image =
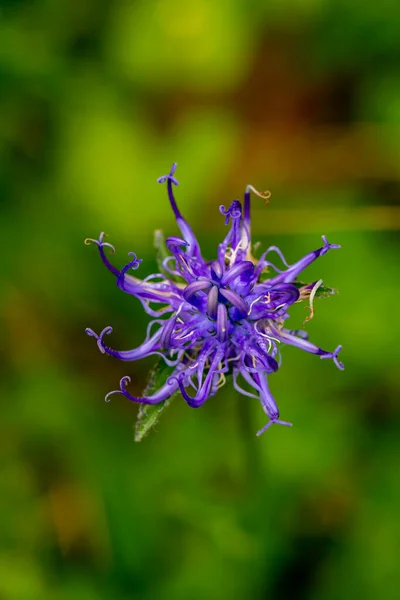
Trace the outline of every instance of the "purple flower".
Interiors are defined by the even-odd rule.
[[[97,244],[102,261],[115,278],[120,289],[136,297],[153,320],[149,323],[146,338],[140,346],[131,350],[118,351],[106,345],[104,337],[112,332],[112,327],[106,327],[98,336],[92,329],[86,329],[87,334],[94,337],[101,352],[125,361],[132,361],[152,355],[159,355],[172,371],[166,382],[155,393],[142,397],[133,396],[126,387],[130,380],[127,376],[120,380],[120,389],[109,393],[106,400],[113,394],[121,394],[133,402],[152,405],[165,401],[179,390],[190,407],[198,408],[224,385],[228,374],[232,375],[234,389],[246,396],[259,399],[269,421],[256,435],[261,435],[271,424],[292,425],[279,419],[279,411],[268,385],[268,376],[277,371],[281,364],[280,346],[286,343],[326,359],[331,358],[339,369],[345,368],[338,358],[341,345],[333,352],[326,352],[307,340],[308,336],[303,330],[295,331],[284,328],[291,304],[308,297],[312,316],[314,298],[322,281],[308,285],[297,282],[298,275],[317,258],[340,246],[329,243],[324,235],[322,247],[311,252],[294,264],[289,265],[279,249],[273,245],[267,249],[258,260],[252,256],[251,243],[250,192],[266,198],[248,185],[244,197],[244,206],[236,199],[227,210],[223,205],[219,210],[225,217],[225,224],[230,226],[228,234],[218,247],[217,258],[213,261],[204,260],[194,232],[179,211],[173,192],[173,185],[177,186],[175,162],[169,174],[158,179],[159,183],[167,183],[168,194],[182,237],[170,237],[165,241],[169,254],[162,261],[162,273],[151,275],[142,280],[128,272],[139,268],[141,260],[131,253],[132,260],[120,270],[111,264],[106,253],[106,247],[114,253],[114,247],[104,241],[104,234],[97,240],[84,240]],[[286,268],[281,270],[268,260],[271,252],[277,253]]]

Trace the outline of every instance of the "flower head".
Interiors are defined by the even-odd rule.
[[[139,268],[141,261],[131,252],[132,259],[120,270],[111,264],[105,250],[115,251],[112,245],[105,242],[103,232],[98,240],[88,239],[85,243],[94,242],[107,269],[115,276],[118,287],[125,292],[134,296],[142,303],[144,309],[153,319],[148,326],[146,340],[138,347],[131,350],[118,351],[108,346],[104,337],[112,332],[112,327],[106,327],[99,335],[90,329],[85,329],[87,334],[94,337],[101,352],[125,361],[132,361],[152,355],[159,355],[171,369],[170,377],[155,393],[141,397],[134,396],[127,390],[128,376],[120,380],[120,389],[109,393],[106,400],[113,394],[121,394],[133,402],[145,404],[156,404],[166,400],[178,391],[192,408],[198,408],[224,385],[228,374],[232,375],[234,389],[246,396],[259,399],[269,420],[258,436],[272,424],[292,425],[279,419],[279,411],[268,385],[268,376],[277,371],[281,364],[280,346],[286,343],[326,359],[331,358],[339,369],[345,368],[338,358],[341,345],[332,353],[321,349],[309,341],[306,332],[289,330],[285,326],[290,306],[301,299],[309,298],[311,313],[307,320],[313,315],[313,300],[322,280],[309,285],[301,284],[296,280],[300,273],[317,258],[340,246],[329,243],[324,235],[322,247],[309,253],[296,263],[289,265],[279,249],[274,246],[269,247],[258,260],[252,256],[251,241],[250,196],[252,192],[267,200],[269,193],[261,194],[248,185],[245,191],[243,206],[237,199],[227,208],[221,205],[220,210],[230,228],[224,240],[219,244],[216,259],[211,262],[203,258],[199,244],[191,228],[179,211],[172,188],[179,184],[175,176],[176,162],[168,174],[158,179],[158,183],[167,183],[168,196],[182,237],[167,237],[166,244],[169,254],[163,259],[161,273],[150,275],[142,280],[129,273]],[[277,253],[286,269],[281,270],[268,259],[272,252]]]

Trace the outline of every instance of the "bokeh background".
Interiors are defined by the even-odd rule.
[[[400,4],[392,0],[140,0],[3,0],[0,9],[0,78],[1,310],[2,314],[0,450],[0,600],[192,600],[293,599],[398,599],[400,543],[398,277],[400,210]],[[274,427],[258,439],[254,435],[266,420],[258,403],[225,389],[196,412],[177,398],[149,437],[137,445],[132,438],[137,409],[118,395],[107,405],[102,398],[128,373],[132,377],[131,391],[141,393],[152,361],[124,364],[102,355],[83,329],[113,325],[112,346],[123,349],[140,344],[148,321],[135,300],[119,291],[99,260],[95,247],[84,247],[83,240],[105,230],[116,247],[115,264],[124,265],[131,250],[143,258],[142,275],[156,271],[152,231],[160,227],[169,235],[178,233],[164,189],[155,180],[179,162],[177,196],[183,213],[194,226],[207,257],[212,258],[225,229],[218,207],[242,196],[246,184],[273,191],[270,207],[254,199],[254,237],[264,244],[279,244],[290,263],[319,245],[321,233],[342,246],[309,268],[307,278],[339,289],[341,294],[316,302],[316,317],[307,325],[313,341],[329,350],[343,343],[343,374],[331,363],[286,347],[283,366],[270,382],[284,418],[294,422],[294,428]],[[308,313],[297,304],[291,323],[298,327]]]

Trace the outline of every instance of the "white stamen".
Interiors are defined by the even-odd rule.
[[[220,373],[219,382],[218,380],[217,389],[218,389],[222,388],[225,384],[226,382],[226,378],[224,373]]]
[[[310,314],[306,318],[302,325],[303,325],[304,328],[305,323],[312,319],[314,315],[314,309],[313,302],[317,291],[320,286],[322,285],[323,281],[324,280],[320,279],[314,285],[310,294],[309,301]]]
[[[238,356],[232,357],[228,359],[227,360],[228,364],[230,362],[239,360],[241,356],[240,354],[236,355]]]
[[[232,267],[236,260],[238,251],[246,249],[242,246],[242,239],[234,250],[232,248],[228,248],[225,253],[225,257],[229,262],[229,267]]]
[[[265,200],[267,200],[271,197],[271,193],[269,190],[262,192],[260,192],[257,190],[251,185],[247,185],[246,188],[246,192],[252,191],[255,194],[259,197]]]
[[[272,308],[272,312],[274,312],[278,310],[286,305],[286,303],[282,303],[284,304],[279,305],[273,309]]]
[[[258,326],[258,322],[256,322],[254,326],[255,331],[260,335],[268,340],[268,353],[270,352],[273,345],[272,343],[273,341],[279,343],[280,343],[280,340],[271,336],[266,333],[259,330]]]
[[[251,302],[247,316],[249,316],[252,310],[253,305],[260,300],[264,298],[269,304],[270,300],[270,292],[266,293],[268,294],[263,294],[256,298]]]

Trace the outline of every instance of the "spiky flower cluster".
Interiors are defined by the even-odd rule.
[[[203,258],[198,242],[190,226],[181,215],[173,193],[173,185],[177,186],[175,163],[169,174],[158,179],[159,183],[167,183],[169,200],[183,237],[168,237],[165,243],[170,254],[162,262],[162,273],[150,275],[141,280],[127,272],[138,268],[141,261],[131,252],[131,261],[120,270],[111,264],[105,252],[107,247],[114,253],[113,245],[104,242],[103,232],[98,240],[89,239],[84,242],[97,244],[102,262],[115,277],[118,287],[139,300],[147,314],[154,318],[148,326],[146,339],[138,348],[125,351],[114,350],[105,344],[104,337],[112,332],[112,327],[107,327],[98,335],[91,329],[86,329],[87,334],[96,338],[100,351],[124,361],[132,361],[152,355],[160,355],[171,369],[171,374],[164,385],[152,395],[137,397],[130,394],[126,387],[130,380],[128,376],[121,378],[120,389],[109,393],[106,400],[113,394],[121,394],[135,403],[158,404],[179,390],[190,407],[198,408],[225,383],[227,373],[232,374],[234,388],[243,395],[259,399],[269,421],[256,435],[261,435],[271,424],[292,425],[279,419],[279,411],[268,385],[267,378],[281,366],[280,344],[290,344],[324,359],[332,358],[339,369],[345,368],[338,358],[341,345],[333,353],[322,350],[308,340],[306,332],[290,330],[284,327],[290,305],[304,298],[309,298],[311,310],[314,296],[321,280],[309,285],[297,284],[298,275],[317,258],[340,245],[330,244],[323,235],[323,246],[290,266],[276,246],[270,246],[258,260],[252,256],[250,230],[250,192],[266,197],[249,186],[245,189],[244,206],[236,199],[227,210],[221,205],[220,211],[225,217],[225,225],[230,224],[230,230],[218,249],[216,261],[208,261]],[[276,252],[287,269],[280,270],[266,258],[272,252]],[[275,271],[274,276],[267,278],[270,267]],[[153,304],[162,304],[159,309]]]

